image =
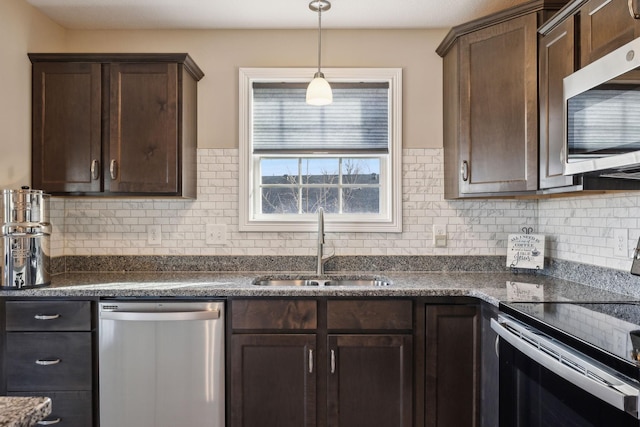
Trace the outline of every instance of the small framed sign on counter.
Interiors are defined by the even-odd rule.
[[[513,268],[538,269],[543,269],[544,265],[545,243],[545,235],[533,234],[513,234],[508,236],[507,258],[506,265]]]

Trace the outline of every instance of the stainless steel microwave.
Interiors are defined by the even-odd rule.
[[[565,175],[583,174],[614,178],[640,179],[640,37],[621,47],[568,76],[563,80],[565,138],[562,152]]]

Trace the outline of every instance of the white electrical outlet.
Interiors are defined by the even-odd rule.
[[[206,224],[205,237],[205,241],[207,245],[226,245],[227,241],[227,230],[225,224]]]
[[[160,245],[162,242],[161,226],[159,225],[148,225],[147,228],[147,243],[150,245]]]
[[[614,229],[613,235],[614,256],[621,258],[629,258],[628,237],[628,229]]]
[[[446,225],[442,224],[433,224],[433,241],[434,247],[447,247],[447,238]]]

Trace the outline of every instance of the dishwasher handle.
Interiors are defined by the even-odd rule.
[[[100,319],[126,321],[182,321],[205,320],[214,320],[220,318],[220,310],[214,310],[192,311],[177,311],[173,312],[151,311],[147,312],[139,311],[100,311]]]
[[[608,371],[574,350],[544,335],[536,330],[509,317],[500,315],[498,319],[491,319],[491,328],[503,339],[519,351],[537,363],[579,388],[622,411],[627,412],[640,420],[639,406],[640,387],[636,384],[623,380],[612,371]]]

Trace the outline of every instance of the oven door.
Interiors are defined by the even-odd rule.
[[[638,401],[640,394],[640,384],[628,378],[619,375],[600,363],[581,354],[546,335],[506,315],[500,315],[498,320],[492,319],[492,328],[499,334],[500,384],[500,427],[549,426],[578,427],[640,426],[638,418]]]

